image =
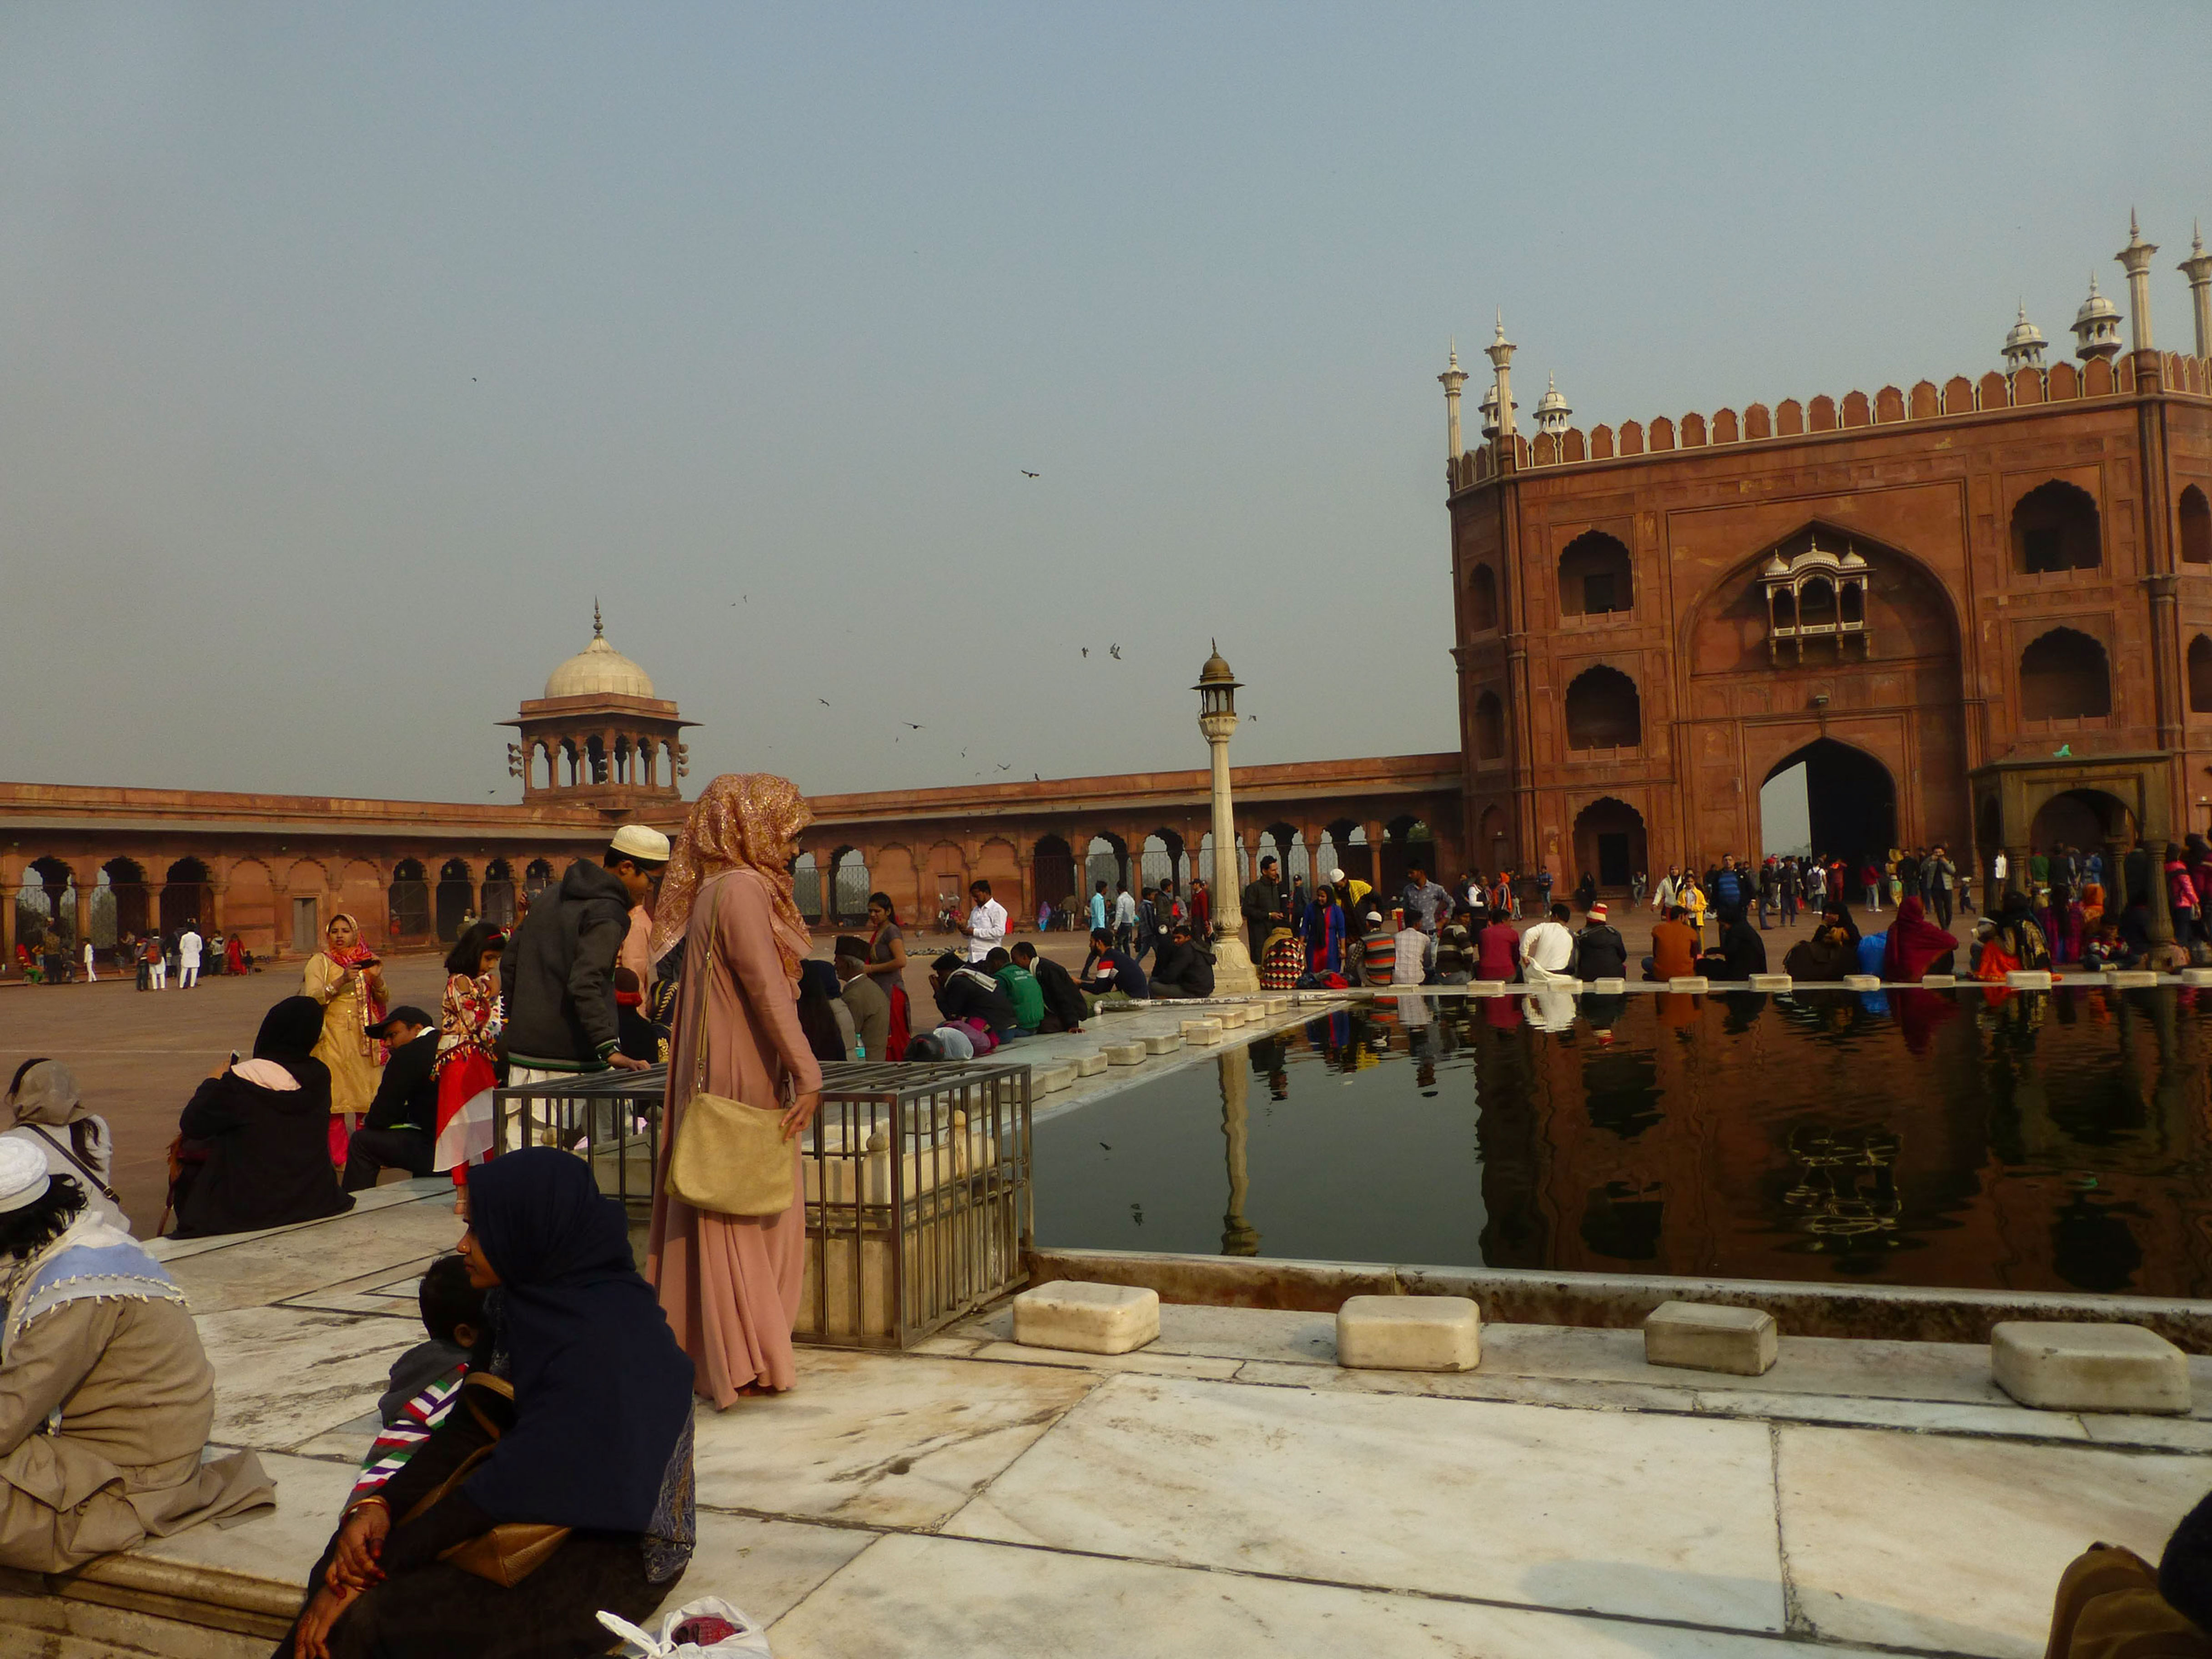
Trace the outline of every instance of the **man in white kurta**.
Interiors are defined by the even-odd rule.
[[[204,942],[195,926],[188,924],[178,940],[179,970],[179,988],[188,988],[196,987]]]

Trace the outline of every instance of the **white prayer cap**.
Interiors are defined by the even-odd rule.
[[[670,859],[671,845],[666,836],[646,825],[631,823],[623,825],[616,831],[611,843],[611,851],[655,863],[665,863]]]
[[[46,1195],[51,1182],[45,1154],[25,1139],[0,1136],[0,1214],[24,1208]]]
[[[1331,883],[1342,883],[1345,879],[1345,872],[1340,868],[1332,868],[1328,878]]]

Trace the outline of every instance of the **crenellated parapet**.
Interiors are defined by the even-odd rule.
[[[1956,374],[1941,386],[1925,379],[1908,389],[1886,386],[1871,397],[1856,390],[1838,399],[1828,395],[1731,409],[1607,426],[1540,432],[1532,439],[1516,434],[1462,453],[1449,467],[1450,486],[1460,490],[1486,481],[1500,472],[1505,442],[1511,442],[1511,471],[1636,459],[1678,450],[1801,438],[1805,435],[1942,419],[2078,400],[2133,396],[2138,389],[2136,356],[2019,368],[2009,374],[1992,370],[1976,380]],[[2177,395],[2212,399],[2212,360],[2177,352],[2146,354],[2158,363],[2160,390]]]

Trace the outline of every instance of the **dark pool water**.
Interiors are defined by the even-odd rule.
[[[2191,1296],[2212,1296],[2212,994],[2164,988],[2017,993],[1981,990],[1547,999],[1407,997],[1329,1016],[1039,1123],[1036,1130],[1036,1229],[1045,1244],[1352,1261]]]

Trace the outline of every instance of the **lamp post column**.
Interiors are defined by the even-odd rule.
[[[1237,860],[1237,843],[1227,748],[1237,723],[1233,698],[1237,682],[1217,648],[1204,667],[1197,689],[1201,696],[1200,728],[1211,750],[1212,817],[1214,865],[1212,946],[1214,957],[1214,986],[1218,994],[1248,994],[1261,989],[1258,975],[1240,930],[1242,920]]]

